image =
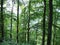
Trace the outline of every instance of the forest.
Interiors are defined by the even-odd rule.
[[[0,0],[0,45],[60,45],[60,35],[59,37],[60,33],[60,0]]]

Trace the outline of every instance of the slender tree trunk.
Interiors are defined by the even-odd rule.
[[[25,28],[24,26],[25,30],[24,32],[25,38],[25,44],[26,42],[26,31],[25,33],[26,29],[26,23],[24,23]],[[24,20],[26,18],[25,13],[25,8],[24,11]]]
[[[3,10],[3,1],[5,0],[1,0],[1,28],[0,26],[1,30],[1,34],[2,32],[0,41],[1,43],[4,39],[4,21]]]
[[[13,9],[14,3],[13,5],[13,0],[12,0],[12,4],[11,15],[11,25],[10,36],[11,41],[12,39],[12,21]]]
[[[27,37],[27,41],[29,44],[29,37],[30,25],[30,0],[29,2],[29,10],[28,21],[28,30],[27,35],[28,33]]]
[[[37,37],[38,29],[36,29],[36,45],[37,45]]]
[[[44,0],[44,10],[43,21],[43,36],[42,41],[42,45],[45,45],[45,21],[46,9],[46,0]]]
[[[19,0],[17,0],[17,5],[18,3],[17,8],[17,44],[19,41],[18,37],[19,27]]]
[[[54,26],[54,30],[53,37],[53,45],[55,45],[55,41],[56,35],[56,26]],[[56,23],[57,19],[56,17],[58,16],[54,15],[54,25],[58,24]]]
[[[50,10],[49,15],[48,27],[48,34],[47,41],[47,45],[51,45],[51,41],[52,35],[52,25],[53,13],[53,9],[52,0],[49,0],[49,12]]]

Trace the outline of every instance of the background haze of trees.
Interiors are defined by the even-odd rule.
[[[60,45],[60,0],[0,0],[0,45]]]

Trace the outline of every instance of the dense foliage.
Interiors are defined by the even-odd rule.
[[[0,0],[0,45],[60,45],[60,0]]]

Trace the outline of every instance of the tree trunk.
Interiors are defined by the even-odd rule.
[[[43,21],[43,36],[42,41],[42,45],[45,45],[45,21],[46,9],[46,0],[44,0],[44,10]]]
[[[19,27],[19,0],[17,0],[18,5],[17,6],[17,44],[19,41],[18,37]]]
[[[30,4],[31,2],[29,0],[29,8],[28,6],[29,10],[28,21],[28,28],[27,37],[27,41],[29,44],[29,37],[30,25]]]
[[[37,32],[38,34],[38,29],[36,29],[36,45],[37,45],[37,37],[38,39],[37,34],[38,36]]]
[[[1,32],[1,37],[0,41],[1,43],[4,39],[4,21],[3,10],[3,0],[1,0],[1,28],[0,26]]]
[[[52,35],[52,25],[53,13],[53,9],[52,0],[49,0],[49,12],[50,10],[49,15],[48,27],[48,34],[47,41],[47,45],[51,45],[51,41]]]
[[[12,4],[11,15],[11,25],[10,36],[10,41],[12,38],[12,19],[13,11],[13,7],[14,5],[13,0],[12,0]]]
[[[53,45],[55,45],[55,41],[56,35],[56,26],[54,26],[54,30],[53,37]],[[54,25],[58,24],[56,23],[57,19],[56,17],[58,16],[54,15]]]

